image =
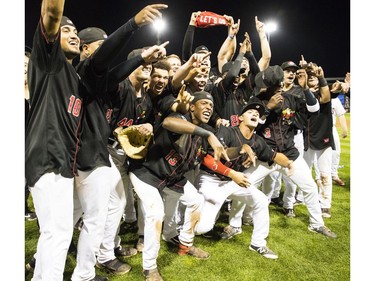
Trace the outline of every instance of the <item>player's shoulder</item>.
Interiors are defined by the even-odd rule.
[[[228,126],[230,127],[222,126],[221,126],[217,129],[216,130],[216,134],[219,135],[229,137],[236,134],[235,130],[236,130],[237,127]]]

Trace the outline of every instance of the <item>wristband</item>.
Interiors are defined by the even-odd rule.
[[[213,133],[209,131],[202,128],[198,126],[196,126],[193,132],[193,134],[199,136],[203,138],[207,138]]]
[[[229,35],[227,36],[231,39],[234,39],[235,35]]]
[[[323,77],[320,77],[318,78],[319,82],[319,86],[322,87],[328,86],[327,80]]]

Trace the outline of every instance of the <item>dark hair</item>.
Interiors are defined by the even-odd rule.
[[[154,73],[154,69],[157,68],[157,69],[161,69],[165,70],[169,72],[171,68],[170,64],[164,59],[159,61],[158,61],[152,64],[153,68],[152,69],[151,75],[152,74]]]

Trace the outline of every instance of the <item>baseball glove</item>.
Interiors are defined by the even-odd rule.
[[[114,134],[127,156],[134,159],[141,159],[145,157],[147,153],[148,147],[153,138],[153,134],[147,135],[141,135],[138,131],[137,126],[130,126],[124,129],[123,127],[119,127],[114,130]]]

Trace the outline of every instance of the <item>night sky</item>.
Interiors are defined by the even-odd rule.
[[[271,48],[272,54],[271,65],[280,64],[284,61],[291,60],[298,64],[302,53],[307,61],[312,61],[323,67],[326,77],[344,77],[346,72],[350,70],[350,0],[338,1],[301,1],[287,0],[238,1],[234,0],[228,1],[166,1],[130,1],[108,0],[104,1],[94,0],[85,1],[81,0],[70,1],[66,0],[64,14],[73,20],[78,30],[91,26],[96,26],[102,28],[109,34],[114,31],[145,6],[152,3],[161,3],[168,4],[169,8],[163,11],[163,17],[168,23],[168,28],[161,36],[161,42],[169,40],[170,44],[166,47],[168,54],[174,53],[181,56],[182,43],[192,12],[205,10],[221,14],[231,15],[235,20],[241,19],[241,25],[237,38],[237,42],[242,42],[244,32],[248,31],[252,44],[253,52],[258,60],[261,56],[261,52],[258,34],[256,31],[254,17],[258,16],[259,21],[266,22],[272,20],[278,22],[278,30],[271,34]],[[227,26],[215,26],[204,29],[195,29],[194,47],[204,44],[212,51],[212,62],[216,63],[216,57],[220,47],[227,35]],[[33,1],[27,0],[25,4],[25,44],[32,46],[32,39],[40,14],[40,1]],[[149,26],[144,26],[134,34],[133,39],[127,47],[126,53],[119,56],[119,59],[125,58],[127,53],[136,48],[156,44],[156,32]]]

